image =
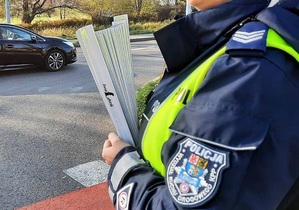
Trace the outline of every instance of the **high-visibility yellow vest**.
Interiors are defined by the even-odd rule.
[[[226,46],[224,46],[205,61],[200,65],[177,87],[162,103],[152,116],[149,121],[145,130],[143,134],[141,147],[143,154],[145,158],[151,165],[154,168],[163,176],[165,176],[165,167],[162,161],[161,157],[162,147],[164,143],[168,140],[171,134],[169,128],[175,119],[179,112],[192,98],[195,93],[198,89],[215,60],[226,52]],[[299,62],[299,54],[287,43],[273,30],[269,28],[267,37],[266,42],[267,47],[277,48],[284,51],[292,56]]]

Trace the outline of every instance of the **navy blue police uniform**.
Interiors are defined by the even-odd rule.
[[[192,98],[180,112],[170,127],[171,137],[164,143],[161,153],[161,159],[165,167],[164,177],[147,162],[138,148],[126,147],[117,154],[108,175],[109,193],[117,209],[151,209],[155,210],[170,209],[270,210],[279,209],[296,209],[296,197],[299,193],[299,166],[297,159],[299,148],[299,96],[299,59],[282,50],[266,46],[268,29],[271,28],[285,40],[295,51],[299,53],[299,5],[296,0],[284,1],[266,9],[268,2],[263,0],[233,0],[214,9],[193,13],[176,21],[173,25],[159,31],[155,35],[168,67],[161,82],[148,104],[140,131],[140,136],[145,132],[147,122],[154,113],[153,105],[162,103],[165,98],[174,88],[187,73],[190,65],[195,65],[202,59],[211,55],[209,49],[217,49],[225,42],[226,52],[213,63],[201,85]],[[136,143],[137,147],[142,147],[142,137]],[[248,17],[253,15],[255,20],[247,23]],[[234,26],[241,22],[235,32]]]

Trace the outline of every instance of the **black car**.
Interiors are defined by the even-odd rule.
[[[56,71],[60,70],[64,66],[68,64],[76,62],[77,58],[76,53],[76,49],[73,44],[69,41],[64,39],[53,37],[49,37],[43,36],[21,27],[9,24],[0,24],[0,70],[12,68],[24,67],[32,65],[36,65],[45,67],[48,71]]]

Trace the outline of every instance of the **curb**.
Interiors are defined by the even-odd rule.
[[[132,37],[130,38],[130,42],[146,41],[156,40],[155,39],[153,35],[152,35],[148,37]]]
[[[51,198],[35,203],[16,209],[17,210],[75,210],[111,210],[115,209],[112,203],[108,194],[108,186],[107,182],[105,182],[89,187],[85,188],[52,198]]]
[[[142,34],[140,35],[130,35],[130,42],[135,42],[148,41],[155,40],[154,36],[152,35],[154,34],[146,34],[142,35]],[[80,47],[80,45],[78,41],[77,40],[77,39],[73,40],[69,40],[74,44],[75,47]]]

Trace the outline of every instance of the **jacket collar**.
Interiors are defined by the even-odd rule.
[[[212,46],[228,31],[239,22],[252,15],[255,15],[263,9],[266,8],[269,2],[268,0],[232,0],[218,7],[208,10],[192,13],[180,19],[160,30],[154,33],[155,37],[165,61],[169,72],[177,72],[181,70],[207,49]]]

